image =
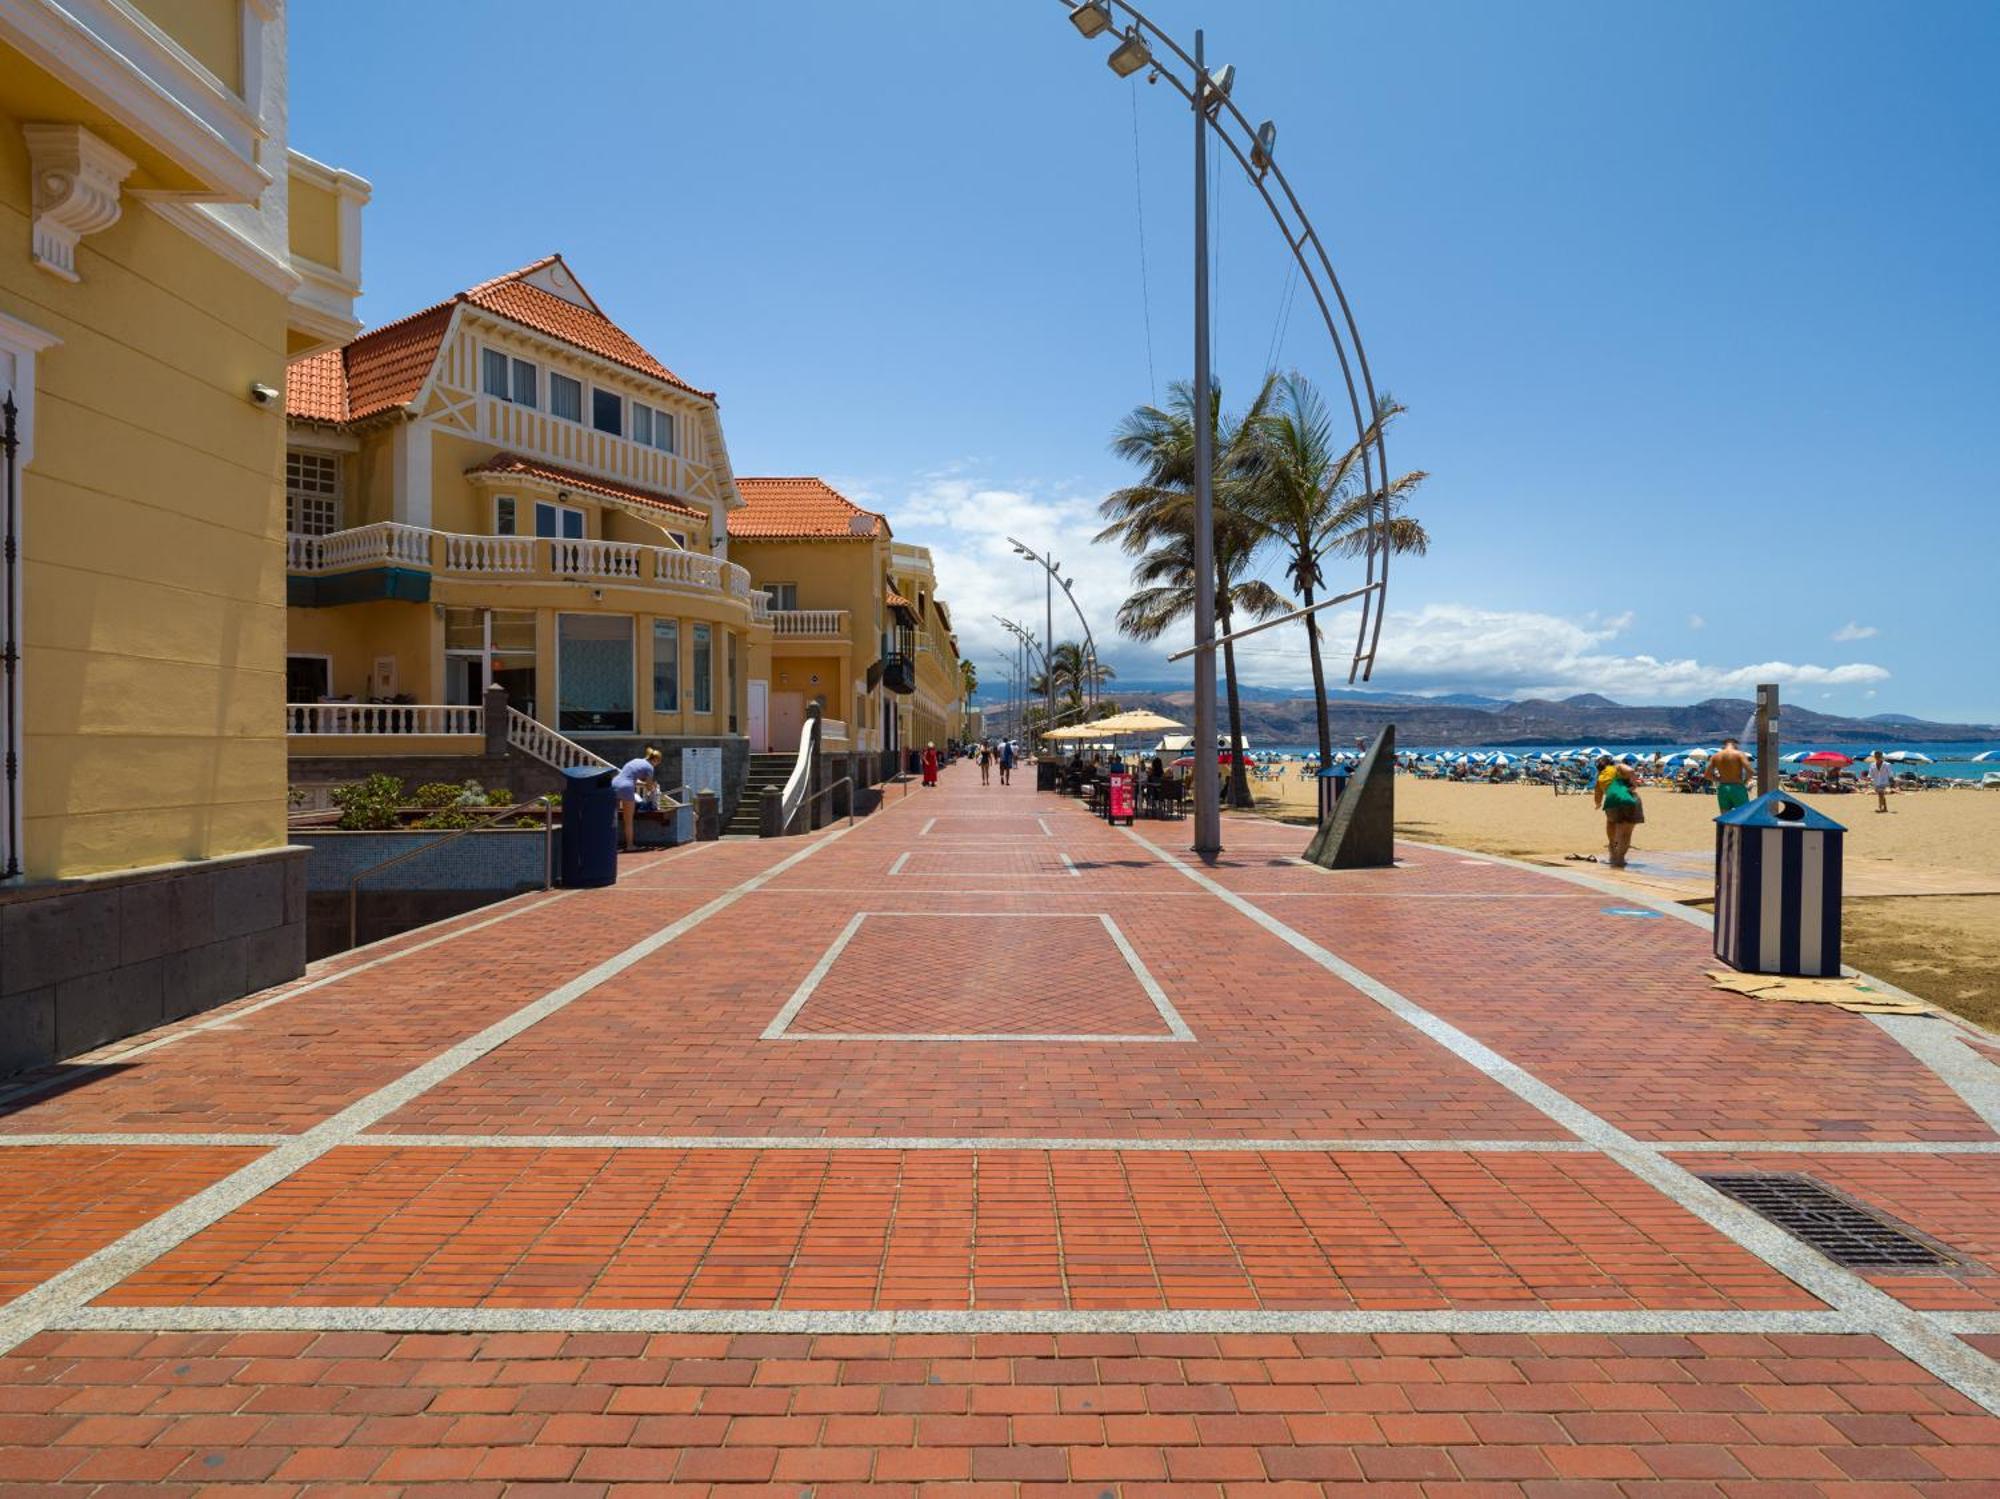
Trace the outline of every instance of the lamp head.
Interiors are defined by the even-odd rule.
[[[1107,58],[1108,65],[1116,75],[1122,78],[1131,76],[1149,64],[1152,56],[1149,46],[1136,26],[1128,29],[1120,43]]]
[[[1274,121],[1266,120],[1257,129],[1251,153],[1251,165],[1260,175],[1269,169],[1274,159],[1276,128]]]
[[[1091,38],[1101,34],[1112,26],[1109,0],[1075,0],[1071,7],[1070,20],[1083,37]]]

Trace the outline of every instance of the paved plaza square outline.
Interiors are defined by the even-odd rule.
[[[1195,1041],[1195,1036],[1109,913],[942,912],[908,912],[882,910],[859,912],[853,915],[760,1036],[765,1041],[976,1043],[1020,1043],[1147,1044]],[[932,920],[1093,920],[1099,922],[1167,1028],[1167,1033],[951,1032],[800,1032],[790,1028],[869,917],[913,915]]]

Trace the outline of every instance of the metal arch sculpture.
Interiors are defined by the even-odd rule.
[[[1386,448],[1376,414],[1380,404],[1356,321],[1327,251],[1275,157],[1275,126],[1271,121],[1255,127],[1208,72],[1202,116],[1236,160],[1270,212],[1314,298],[1340,366],[1362,458],[1365,492],[1379,497],[1369,527],[1361,621],[1348,679],[1350,684],[1371,678],[1385,608],[1391,519]],[[1097,9],[1107,18],[1115,11],[1131,17],[1123,38],[1142,35],[1164,47],[1190,71],[1185,81],[1149,45],[1147,60],[1130,71],[1149,69],[1154,77],[1166,79],[1193,108],[1203,71],[1191,54],[1128,0],[1061,0],[1074,19],[1078,10]]]

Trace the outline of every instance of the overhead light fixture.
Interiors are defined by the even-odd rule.
[[[1112,23],[1109,0],[1077,0],[1072,5],[1070,15],[1072,23],[1084,38],[1094,38],[1110,28]]]
[[[1257,129],[1251,153],[1251,165],[1260,175],[1269,170],[1274,160],[1276,130],[1275,121],[1266,120]]]
[[[1122,78],[1131,76],[1149,64],[1152,57],[1150,49],[1136,25],[1126,32],[1122,41],[1107,58],[1108,65],[1116,75]]]
[[[1236,71],[1233,64],[1225,64],[1209,73],[1208,92],[1212,108],[1220,99],[1229,97],[1232,90]]]

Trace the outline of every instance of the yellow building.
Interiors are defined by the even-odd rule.
[[[0,816],[0,1072],[56,1057],[291,976],[303,962],[302,851],[285,849],[286,762],[280,719],[285,612],[282,388],[286,361],[352,335],[365,182],[288,151],[284,0],[135,0],[131,3],[10,0],[0,7],[0,388],[16,410],[6,518],[11,552],[0,587],[10,665],[0,707],[8,770]]]
[[[512,745],[550,764],[572,763],[583,750],[614,762],[651,743],[669,752],[662,779],[678,785],[680,750],[704,745],[725,749],[726,774],[737,783],[746,749],[751,655],[765,635],[746,571],[728,560],[727,516],[741,506],[713,396],[672,372],[608,318],[560,256],[550,256],[294,364],[288,382],[286,703],[294,757],[478,754],[486,727],[478,716],[490,687],[506,690]]]
[[[728,518],[732,556],[749,570],[753,588],[768,597],[769,645],[753,653],[751,692],[768,700],[768,715],[750,710],[754,750],[794,747],[807,704],[817,701],[878,773],[895,768],[909,751],[956,737],[957,656],[947,611],[937,597],[929,551],[895,541],[887,518],[856,505],[817,477],[739,478],[745,506]]]

